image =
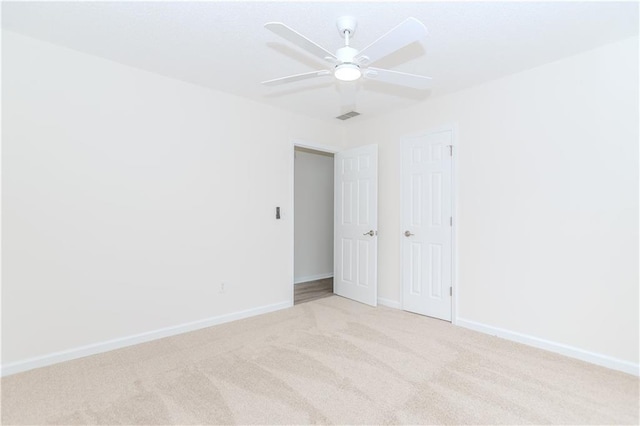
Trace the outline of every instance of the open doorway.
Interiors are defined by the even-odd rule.
[[[333,282],[334,260],[333,250],[334,238],[334,157],[333,153],[295,146],[294,151],[294,305],[333,295]]]

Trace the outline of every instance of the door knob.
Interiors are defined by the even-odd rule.
[[[365,235],[374,236],[375,234],[376,233],[372,230],[370,230],[370,231],[363,234],[363,235],[367,236]]]
[[[414,234],[412,233],[408,230],[407,230],[404,232],[404,236],[407,237],[413,236]]]

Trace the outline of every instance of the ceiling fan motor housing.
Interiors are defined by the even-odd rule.
[[[336,56],[341,63],[355,63],[354,57],[358,52],[358,50],[348,46],[346,46],[337,50],[336,55]]]
[[[336,55],[339,61],[334,70],[334,74],[336,78],[342,81],[354,81],[360,78],[362,74],[359,65],[355,62],[354,58],[358,51],[350,47],[346,46],[337,50]]]

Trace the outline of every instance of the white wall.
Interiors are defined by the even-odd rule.
[[[302,149],[296,149],[295,156],[295,205],[294,214],[295,218],[294,237],[295,250],[294,261],[294,281],[299,283],[333,276],[333,201],[334,187],[333,154],[325,154]]]
[[[225,94],[209,90],[3,31],[2,60],[3,164],[2,198],[3,208],[2,366],[53,353],[208,318],[264,307],[282,307],[291,303],[292,261],[292,138],[330,144],[343,140],[342,126],[319,122]],[[283,207],[283,220],[275,220],[275,206]],[[222,281],[228,283],[226,294],[218,293]]]
[[[400,141],[403,136],[456,122],[459,131],[458,166],[458,229],[459,274],[457,286],[459,319],[467,320],[467,325],[485,325],[556,343],[638,366],[638,38],[632,38],[418,105],[375,120],[354,120],[346,130],[351,146],[374,143],[380,144],[379,295],[383,298],[400,301]]]

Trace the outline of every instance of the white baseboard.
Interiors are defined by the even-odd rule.
[[[400,302],[384,298],[379,297],[376,302],[380,305],[396,309],[401,309],[402,307]]]
[[[24,360],[2,365],[0,375],[5,376],[66,361],[84,357],[117,349],[158,339],[196,330],[237,320],[292,307],[292,301],[287,301],[256,308],[208,318],[178,325],[120,338],[70,349]]]
[[[334,275],[333,272],[329,272],[331,273],[318,274],[309,276],[301,277],[294,279],[294,284],[299,284],[317,280],[329,278],[333,278]]]
[[[588,351],[563,344],[508,330],[492,326],[461,318],[457,318],[455,324],[462,327],[503,338],[509,340],[546,350],[601,366],[631,374],[638,376],[640,375],[640,365],[631,362],[618,359],[609,356]]]

